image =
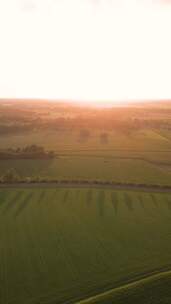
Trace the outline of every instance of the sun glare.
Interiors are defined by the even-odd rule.
[[[0,97],[68,99],[98,103],[106,101],[119,102],[127,100],[162,99],[171,99],[170,73],[171,69],[171,45],[170,41],[171,17],[171,7],[159,1],[122,1],[112,0],[100,1],[86,0],[80,1],[72,0],[54,1],[22,0],[0,0],[0,40],[1,44],[0,53]]]

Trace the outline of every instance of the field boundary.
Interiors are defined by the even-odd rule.
[[[89,154],[58,154],[58,157],[55,158],[66,157],[71,156],[71,157],[88,158],[99,158],[107,160],[107,159],[118,160],[130,160],[141,161],[146,162],[150,164],[155,165],[171,166],[171,161],[168,161],[152,160],[148,158],[139,156],[115,156],[111,155]]]
[[[122,285],[114,287],[93,296],[80,300],[76,302],[73,302],[73,304],[92,304],[99,300],[104,298],[110,296],[115,293],[129,288],[138,286],[141,284],[146,283],[155,279],[161,279],[164,277],[171,276],[171,268],[165,268],[162,270],[163,269],[157,270],[155,270],[145,274],[137,276],[137,277],[136,281],[135,278],[131,280],[126,282]]]
[[[96,181],[70,181],[60,180],[58,181],[31,181],[29,182],[25,181],[6,183],[8,182],[1,182],[0,184],[0,188],[42,188],[40,187],[47,188],[97,188],[112,189],[121,190],[125,189],[127,190],[151,192],[171,193],[171,186],[169,185],[147,185],[143,184],[123,183],[108,182]]]

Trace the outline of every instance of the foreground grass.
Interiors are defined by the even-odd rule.
[[[74,303],[80,300],[85,299],[137,279],[137,277],[158,269],[164,269],[170,264],[171,248],[171,196],[167,193],[146,193],[126,191],[118,191],[98,189],[73,189],[69,188],[53,189],[25,189],[16,188],[12,189],[0,189],[0,303],[6,304],[69,303]],[[168,288],[168,295],[171,300],[171,289]],[[124,301],[119,303],[132,303]]]

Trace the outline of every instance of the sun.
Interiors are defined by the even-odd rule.
[[[1,40],[0,61],[0,97],[62,99],[99,104],[105,101],[119,103],[131,100],[158,99],[171,99],[170,75],[171,65],[171,44],[169,39],[171,24],[171,8],[165,5],[139,1],[119,1],[102,1],[95,5],[93,1],[83,1],[69,0],[53,2],[48,7],[46,1],[35,0],[31,10],[26,5],[24,10],[18,6],[19,1],[4,0],[0,1],[0,34]]]

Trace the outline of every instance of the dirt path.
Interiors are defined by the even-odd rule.
[[[166,276],[171,276],[171,268],[169,267],[164,267],[166,268],[155,270],[150,272],[150,271],[141,275],[138,275],[128,281],[124,280],[122,285],[117,284],[115,288],[112,288],[105,291],[101,292],[98,294],[82,300],[75,302],[72,303],[76,304],[86,304],[99,302],[100,299],[105,299],[105,297],[109,297],[110,296],[116,292],[123,289],[128,288],[133,288],[137,286],[150,280],[157,279],[161,279]]]
[[[0,188],[101,188],[105,189],[126,190],[139,191],[150,192],[167,193],[171,193],[171,185],[167,186],[148,185],[138,184],[140,185],[134,184],[119,184],[115,183],[99,182],[94,182],[78,181],[80,182],[74,181],[62,181],[54,182],[50,181],[48,182],[34,182],[26,183],[28,182],[2,183],[0,184]]]

